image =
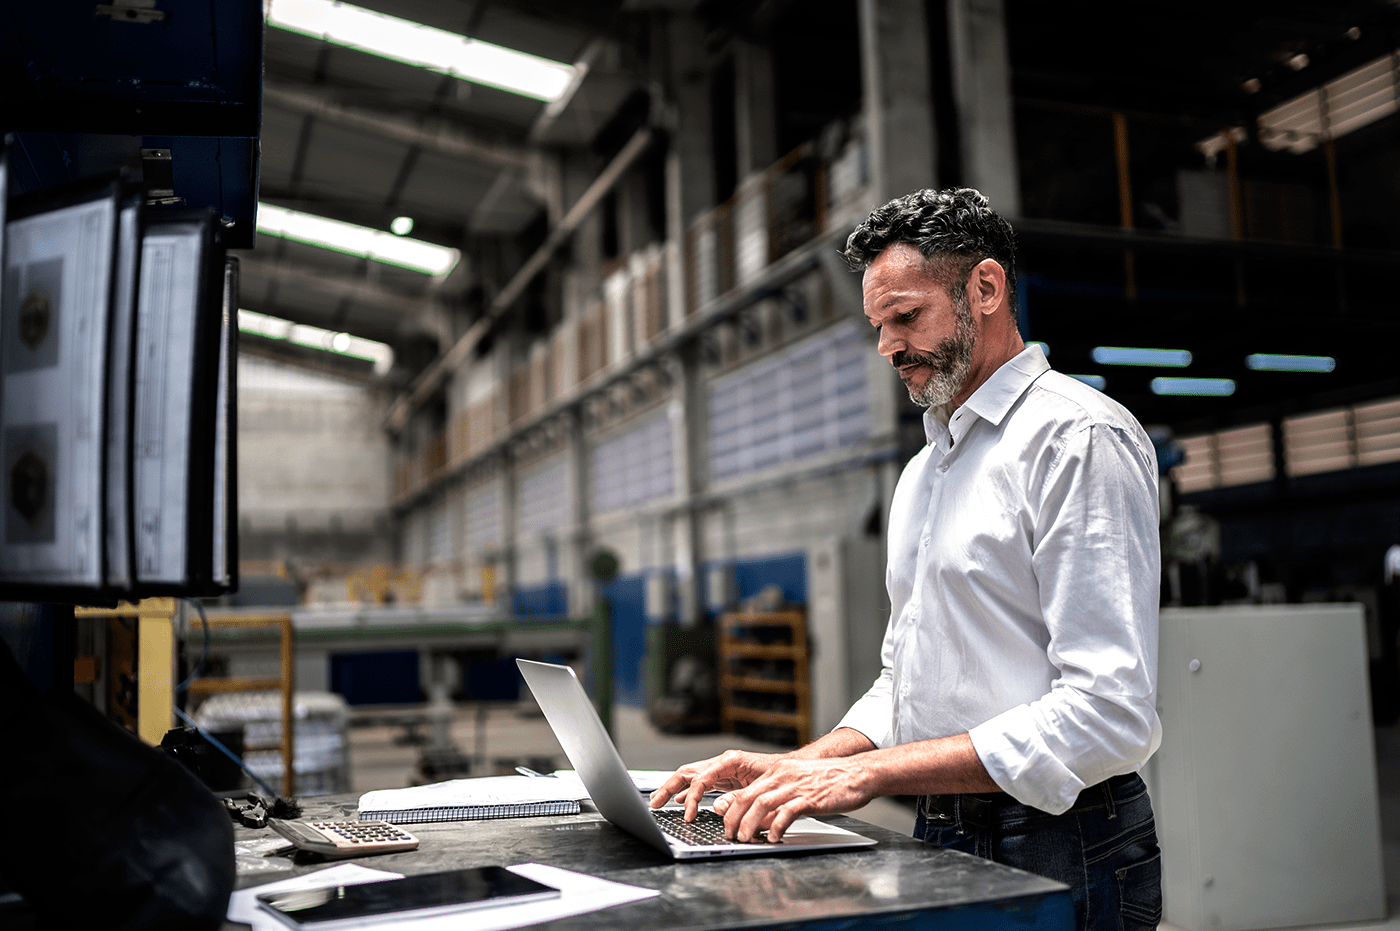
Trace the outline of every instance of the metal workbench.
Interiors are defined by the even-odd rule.
[[[879,840],[878,846],[836,853],[675,862],[603,820],[588,804],[580,815],[408,825],[422,843],[417,851],[344,861],[406,874],[494,864],[542,863],[661,891],[659,897],[535,926],[550,931],[597,931],[626,927],[663,931],[717,931],[721,929],[850,929],[873,928],[1023,931],[1068,931],[1074,925],[1070,890],[1059,883],[961,853],[936,849],[914,839],[840,815],[830,820]],[[244,888],[323,868],[327,863],[259,855],[277,842],[270,829],[234,828],[240,848],[238,887]],[[307,800],[305,818],[355,818],[358,795],[348,794]],[[226,922],[225,931],[247,927]]]

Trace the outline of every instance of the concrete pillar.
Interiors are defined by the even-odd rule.
[[[768,167],[779,158],[777,132],[777,111],[772,56],[769,48],[744,39],[734,41],[736,139],[738,176],[740,182]]]
[[[712,120],[704,27],[696,17],[679,13],[670,19],[666,32],[667,58],[666,78],[669,95],[670,146],[666,158],[666,195],[669,325],[676,325],[686,314],[684,261],[685,232],[693,221],[715,205],[715,185],[711,130]]]
[[[672,544],[669,548],[673,554],[681,626],[694,626],[704,615],[700,599],[700,571],[703,561],[702,522],[695,503],[702,486],[706,445],[704,431],[706,420],[697,354],[698,344],[692,341],[666,360],[672,374],[673,388],[668,412],[671,421],[676,494],[682,505],[671,525]]]
[[[936,157],[930,77],[928,32],[924,0],[858,0],[861,36],[862,82],[871,174],[872,203],[879,206],[894,197],[936,184]]]
[[[595,590],[589,564],[593,550],[593,536],[591,524],[591,459],[583,428],[581,410],[576,407],[563,414],[567,421],[567,439],[570,461],[570,475],[572,502],[571,529],[565,560],[564,574],[568,590],[568,608],[570,616],[581,617],[591,614],[595,606]]]
[[[505,443],[500,455],[502,500],[501,563],[495,582],[498,608],[509,608],[518,578],[519,553],[517,499],[517,463],[510,443]],[[498,437],[504,431],[509,431],[510,360],[513,335],[507,332],[501,334],[490,355],[490,361],[495,371],[495,390],[493,396],[493,416]]]
[[[1006,217],[1018,217],[1021,211],[1011,94],[1011,73],[1008,54],[1003,0],[947,0],[953,97],[957,108],[964,183],[987,195],[994,210]]]

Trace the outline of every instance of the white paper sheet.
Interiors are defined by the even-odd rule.
[[[367,922],[353,927],[410,929],[416,931],[462,931],[464,914],[469,914],[472,931],[502,931],[586,913],[658,896],[658,891],[610,881],[544,864],[532,863],[507,867],[510,871],[560,889],[560,897],[539,902],[472,910],[468,912],[413,919]],[[287,931],[287,926],[257,907],[254,895],[291,888],[305,888],[398,878],[398,874],[346,864],[287,880],[235,892],[228,913],[229,920],[252,924],[254,931]]]
[[[393,789],[374,790],[361,795],[357,810],[364,812],[402,811],[463,806],[501,806],[541,802],[582,800],[589,796],[579,781],[506,775],[456,779],[427,785]]]
[[[289,890],[317,888],[334,885],[345,885],[402,878],[400,873],[372,869],[354,864],[343,864],[291,878],[235,891],[231,897],[227,914],[228,920],[245,924],[256,923],[255,919],[270,922],[266,927],[285,930],[285,926],[259,909],[255,896],[259,894]]]

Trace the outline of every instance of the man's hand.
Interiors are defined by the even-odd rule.
[[[714,801],[714,810],[724,817],[726,836],[744,842],[750,841],[759,832],[766,831],[768,842],[777,842],[796,819],[804,814],[832,814],[848,812],[863,806],[874,797],[868,767],[857,757],[812,760],[783,757],[775,760],[760,777],[743,787],[727,792]]]
[[[685,806],[684,820],[693,822],[705,793],[714,790],[722,791],[741,788],[750,784],[767,772],[780,757],[776,754],[767,754],[730,750],[718,756],[682,766],[650,796],[651,808],[659,808],[673,798]]]

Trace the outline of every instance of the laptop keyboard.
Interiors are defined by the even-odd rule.
[[[652,813],[663,832],[687,844],[699,846],[715,846],[744,843],[740,841],[725,838],[723,817],[710,810],[699,810],[693,822],[684,822],[684,811],[677,809],[652,811]],[[762,831],[748,844],[767,844]]]

